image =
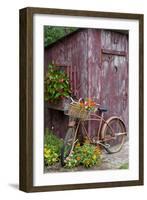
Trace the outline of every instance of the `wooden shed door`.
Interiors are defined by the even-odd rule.
[[[109,114],[112,115],[120,115],[124,120],[127,124],[128,118],[128,70],[127,57],[124,55],[111,54],[111,52],[107,53],[102,53],[102,60],[101,79],[101,94],[100,96],[101,100],[100,100],[102,105],[108,108]]]

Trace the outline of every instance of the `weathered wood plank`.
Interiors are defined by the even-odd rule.
[[[106,117],[110,116],[115,115],[121,116],[124,120],[127,127],[128,127],[128,40],[127,35],[120,32],[113,31],[109,30],[87,29],[82,29],[71,36],[63,38],[65,39],[59,42],[57,42],[49,48],[45,49],[45,71],[49,62],[65,66],[67,74],[69,75],[71,81],[71,85],[75,94],[77,91],[78,98],[83,97],[83,98],[87,97],[94,98],[103,106],[108,108],[108,113],[106,113]],[[65,127],[67,127],[68,120],[64,115],[62,111],[55,111],[52,109],[48,109],[48,116],[49,122],[47,122],[47,126],[53,127],[51,125],[59,123],[63,126],[56,125],[55,132],[62,137],[64,137],[65,131]],[[98,126],[95,124],[89,124],[89,133],[93,135],[94,129]]]
[[[101,49],[102,53],[107,54],[121,56],[126,56],[126,51],[119,51],[107,49],[102,49],[104,48]]]

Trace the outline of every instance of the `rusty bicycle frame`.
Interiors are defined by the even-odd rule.
[[[116,118],[122,121],[123,125],[125,126],[124,122],[123,121],[120,117],[116,116],[113,116],[109,118],[106,120],[104,118],[104,113],[102,110],[100,115],[93,113],[90,114],[88,118],[83,120],[83,119],[72,118],[72,116],[69,120],[68,128],[69,127],[75,127],[76,125],[75,131],[75,133],[73,141],[74,141],[72,146],[71,151],[69,155],[69,157],[74,147],[77,140],[76,141],[78,131],[80,124],[81,124],[85,134],[88,139],[89,139],[90,143],[97,145],[100,145],[106,149],[109,147],[109,144],[104,144],[104,142],[114,139],[115,139],[115,133],[112,127],[108,124],[107,120],[109,119],[109,121]],[[89,136],[87,131],[83,123],[86,121],[98,121],[99,123],[99,125],[97,133],[93,138],[90,136]],[[112,132],[112,136],[108,138],[106,138],[104,133],[106,126],[108,126]],[[127,135],[127,132],[123,132],[118,134],[120,135],[118,136],[123,135]],[[76,124],[76,123],[78,119],[78,123]]]

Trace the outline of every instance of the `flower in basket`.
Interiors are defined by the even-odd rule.
[[[89,111],[91,111],[95,112],[97,110],[96,107],[96,102],[94,101],[90,98],[85,98],[84,100],[80,101],[80,106],[85,109]]]

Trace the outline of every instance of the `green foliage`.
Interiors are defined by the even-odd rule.
[[[44,159],[45,165],[52,165],[59,161],[59,156],[55,151],[54,147],[52,146],[48,147],[50,146],[45,145],[44,148]]]
[[[87,168],[91,167],[95,165],[99,165],[101,162],[101,152],[99,148],[93,145],[86,143],[84,143],[81,147],[80,144],[77,144],[74,149],[73,153],[66,159],[66,162],[65,167],[68,168],[73,168],[79,165],[82,165]]]
[[[44,138],[44,159],[45,165],[52,165],[59,161],[60,157],[60,150],[63,143],[63,141],[56,136],[50,131],[47,128],[46,131]]]
[[[66,159],[65,168],[72,168],[82,165],[87,168],[89,168],[95,165],[99,165],[101,162],[101,152],[99,148],[95,146],[90,144],[86,142],[81,146],[80,147],[80,143],[77,143],[72,154]],[[46,129],[46,132],[44,138],[44,162],[46,166],[50,166],[60,161],[60,158],[61,148],[63,144],[63,140],[54,135],[53,132],[49,131],[49,129]]]
[[[122,164],[119,168],[120,169],[128,169],[129,168],[129,164],[127,163]]]
[[[65,166],[63,167],[68,168],[73,168],[77,167],[80,163],[76,158],[77,155],[74,153],[69,156],[71,157],[67,157],[65,162]]]
[[[54,66],[53,65],[49,65],[48,68],[48,70],[46,74],[44,82],[45,100],[50,102],[53,103],[53,102],[55,103],[64,98],[70,95],[71,93],[70,88],[69,79],[64,71],[58,69]]]
[[[76,30],[78,28],[70,27],[57,27],[49,26],[45,26],[44,29],[44,45],[47,46],[52,43],[63,37],[68,34]]]

